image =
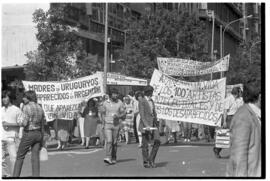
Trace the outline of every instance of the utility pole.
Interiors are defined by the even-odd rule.
[[[246,41],[246,30],[247,20],[245,17],[243,20],[243,40]],[[246,17],[246,5],[247,4],[243,3],[243,16]]]
[[[108,3],[106,3],[105,8],[105,31],[104,46],[104,75],[103,80],[104,86],[103,84],[104,88],[104,91],[106,94],[107,90],[107,69],[108,65],[107,56],[107,51],[108,35]]]
[[[214,61],[214,38],[215,24],[215,17],[214,12],[215,11],[211,10],[212,24],[212,34],[211,49],[211,61]],[[211,73],[211,81],[213,78],[213,73]]]
[[[223,46],[222,48],[223,43],[221,42],[223,42],[222,29],[222,25],[220,25],[220,58],[224,57],[223,56]],[[220,78],[224,77],[223,76],[223,72],[220,73]]]

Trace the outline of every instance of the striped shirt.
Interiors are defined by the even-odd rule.
[[[30,102],[23,107],[23,112],[24,116],[23,125],[25,128],[25,130],[34,130],[41,129],[42,123],[42,121],[45,121],[44,116],[44,112],[40,105],[34,102]]]

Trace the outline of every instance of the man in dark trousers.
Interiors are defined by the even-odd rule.
[[[159,148],[160,144],[160,139],[159,135],[157,119],[156,115],[155,106],[153,101],[151,98],[153,92],[153,88],[150,86],[148,86],[145,91],[145,95],[141,92],[137,92],[136,94],[136,98],[139,102],[139,113],[141,117],[140,126],[139,124],[139,129],[142,133],[142,146],[143,166],[146,168],[155,168],[156,166],[155,162],[155,158]],[[148,147],[149,143],[152,139],[154,142],[150,155],[149,156]],[[152,128],[156,128],[157,129],[152,129]]]
[[[136,141],[136,143],[139,143],[138,132],[137,134],[136,120],[137,116],[136,109],[136,104],[137,100],[135,98],[134,91],[130,91],[128,95],[130,98],[134,107],[135,112],[133,120],[133,124],[134,134]]]

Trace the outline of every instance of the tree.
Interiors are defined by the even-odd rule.
[[[50,9],[46,13],[41,9],[36,10],[33,14],[33,22],[37,24],[36,27],[38,31],[36,37],[39,42],[38,50],[27,52],[26,55],[28,59],[28,64],[25,70],[27,80],[38,80],[42,81],[55,80],[64,80],[88,75],[100,69],[101,65],[98,64],[97,57],[92,55],[87,56],[83,44],[83,39],[79,37],[76,33],[78,26],[77,24],[73,24],[67,21],[72,11],[72,10],[68,3],[59,3],[55,4],[52,4]],[[92,66],[88,65],[92,62]]]
[[[261,82],[261,40],[259,36],[247,42],[242,42],[239,46],[237,50],[237,52],[235,56],[231,58],[230,63],[229,70],[226,75],[227,79],[227,84],[235,84],[242,83],[244,84],[248,82],[248,81],[252,81]]]
[[[121,58],[126,61],[125,73],[132,76],[147,78],[151,78],[154,68],[157,68],[157,57],[176,57],[190,59],[200,61],[210,61],[210,57],[207,53],[207,44],[208,38],[206,30],[206,26],[204,22],[197,19],[195,15],[191,15],[185,12],[178,12],[177,10],[169,11],[159,7],[155,12],[149,12],[141,16],[138,21],[128,21],[132,23],[127,28],[128,30],[127,43],[122,52],[121,50]]]

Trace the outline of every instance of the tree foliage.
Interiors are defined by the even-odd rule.
[[[91,74],[101,68],[98,64],[97,57],[92,55],[87,56],[83,44],[83,40],[76,33],[78,25],[69,23],[67,20],[71,10],[67,3],[61,3],[55,4],[46,12],[41,9],[36,10],[33,14],[33,22],[36,23],[37,32],[36,37],[39,42],[38,50],[27,52],[26,55],[28,59],[28,64],[25,71],[27,80],[40,80],[44,81],[53,80],[64,80],[84,76]]]
[[[179,12],[176,10],[170,11],[159,8],[154,12],[149,12],[142,16],[138,21],[134,21],[129,25],[127,33],[127,43],[123,51],[121,51],[121,56],[126,62],[125,73],[129,75],[138,77],[151,78],[154,68],[157,68],[157,57],[176,57],[196,60],[201,61],[211,61],[207,53],[207,44],[208,38],[206,30],[206,26],[204,22],[197,19],[195,15],[190,15],[184,12]]]
[[[227,84],[235,84],[242,83],[244,84],[250,81],[261,82],[261,41],[260,37],[256,37],[256,38],[247,42],[242,42],[239,46],[237,50],[237,52],[235,56],[231,58],[230,63],[229,70],[226,75],[227,79]]]

